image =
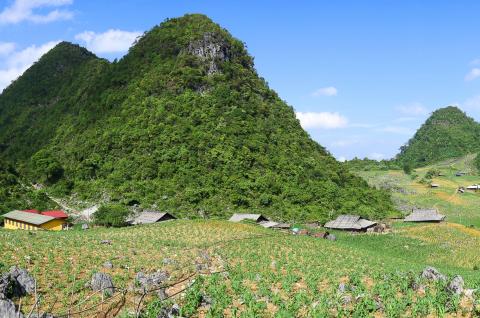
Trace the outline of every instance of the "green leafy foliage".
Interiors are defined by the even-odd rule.
[[[51,201],[47,196],[44,191],[35,191],[28,185],[22,182],[18,172],[10,165],[0,160],[0,215],[15,209],[31,209],[48,210],[56,207],[56,204]]]
[[[477,154],[477,155],[474,162],[478,172],[480,172],[480,154]]]
[[[127,225],[127,219],[130,215],[130,211],[125,206],[117,204],[107,204],[99,207],[98,211],[94,212],[94,223],[98,225],[109,227],[121,227]]]
[[[48,190],[56,193],[73,194],[82,200],[96,201],[106,196],[123,204],[138,203],[145,207],[152,206],[184,216],[225,217],[235,211],[255,211],[286,220],[326,220],[329,213],[359,213],[368,218],[381,218],[394,209],[388,193],[370,188],[366,182],[350,173],[321,146],[314,142],[301,127],[292,108],[279,97],[255,71],[252,58],[246,51],[243,44],[205,16],[196,14],[168,20],[146,33],[121,60],[110,64],[71,44],[63,43],[48,53],[0,96],[0,114],[6,127],[0,131],[1,156],[18,163],[31,179],[48,185]],[[32,85],[32,78],[40,78],[46,73],[58,75],[51,80]],[[70,72],[58,72],[57,56],[63,57],[62,67]],[[26,99],[19,108],[14,96]],[[15,138],[10,132],[28,129]],[[38,89],[51,92],[39,98]],[[35,92],[23,93],[30,86],[36,86]],[[79,61],[70,65],[69,60]]]
[[[477,152],[480,148],[480,124],[476,123],[473,119],[469,117],[457,107],[450,106],[435,111],[420,128],[413,137],[406,145],[401,147],[400,152],[397,157],[398,161],[405,163],[410,162],[416,167],[423,166],[446,159],[460,157],[467,154]]]
[[[392,160],[381,160],[379,161],[367,158],[361,159],[356,157],[351,160],[345,161],[344,164],[349,170],[354,171],[362,171],[381,170],[383,171],[395,169],[400,169],[400,167],[396,161]]]

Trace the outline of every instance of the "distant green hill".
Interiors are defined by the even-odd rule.
[[[480,149],[480,125],[456,107],[450,106],[435,111],[408,142],[406,145],[401,147],[400,152],[397,156],[397,160],[403,163],[410,163],[415,167],[428,165],[446,159],[459,157],[471,153],[477,153]]]
[[[312,140],[301,127],[292,108],[280,99],[254,69],[253,59],[246,51],[243,43],[203,15],[187,15],[181,18],[168,20],[146,33],[119,62],[109,63],[74,45],[63,42],[44,56],[0,96],[2,157],[17,164],[31,180],[48,185],[50,191],[65,195],[76,194],[76,198],[92,201],[103,199],[169,210],[183,216],[226,216],[235,211],[258,211],[268,215],[290,220],[325,219],[329,213],[356,212],[368,217],[381,217],[393,210],[389,195],[369,187],[366,182],[348,172],[322,147]]]

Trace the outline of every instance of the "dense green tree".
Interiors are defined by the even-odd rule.
[[[110,227],[121,227],[127,225],[127,219],[130,214],[130,210],[124,206],[119,204],[107,204],[99,207],[98,211],[93,214],[94,224]]]

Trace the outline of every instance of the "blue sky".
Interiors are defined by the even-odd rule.
[[[378,159],[393,157],[433,110],[451,104],[457,105],[480,121],[480,1],[386,1],[295,1],[269,0],[215,1],[211,0],[171,1],[138,0],[134,1],[38,0],[0,0],[0,90],[61,39],[71,41],[87,47],[101,57],[112,59],[123,55],[135,37],[167,18],[180,16],[186,13],[204,13],[247,44],[249,52],[254,56],[257,70],[289,105],[294,107],[302,124],[311,136],[338,158],[367,157]]]

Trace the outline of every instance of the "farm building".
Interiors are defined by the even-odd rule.
[[[176,219],[176,217],[175,217],[169,213],[165,212],[147,211],[143,211],[134,218],[130,223],[134,225],[143,224],[149,224],[166,221]]]
[[[3,215],[4,219],[4,225],[6,229],[14,229],[37,230],[49,230],[58,231],[63,230],[66,224],[66,220],[63,218],[57,218],[53,216],[43,215],[43,214],[21,211],[15,210]]]
[[[472,190],[476,191],[480,190],[480,185],[476,184],[477,185],[471,185],[466,187],[467,190]]]
[[[404,220],[406,222],[440,222],[444,220],[445,216],[438,213],[438,211],[434,209],[414,209],[411,214],[407,216]]]
[[[456,173],[455,176],[460,177],[466,175],[466,172],[460,171]]]
[[[262,227],[276,229],[288,229],[291,227],[290,224],[274,222],[275,221],[264,221],[259,223]]]
[[[376,222],[372,222],[357,215],[340,215],[334,220],[327,222],[324,226],[325,228],[334,229],[344,230],[359,231],[365,231],[369,228],[377,224]]]
[[[232,216],[229,220],[229,221],[234,222],[240,222],[246,220],[250,220],[254,221],[258,223],[263,222],[267,222],[269,221],[267,218],[260,214],[248,214],[236,213],[232,215]]]
[[[432,188],[438,188],[441,186],[439,184],[435,183],[431,183],[430,186]]]

